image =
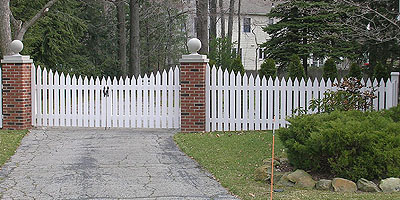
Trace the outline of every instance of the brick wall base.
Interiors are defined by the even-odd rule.
[[[204,132],[206,119],[205,112],[205,81],[206,69],[207,63],[181,63],[181,89],[180,93],[181,103],[181,132]]]
[[[3,101],[3,129],[15,130],[28,129],[32,127],[31,123],[32,117],[31,108],[32,104],[31,91],[31,68],[32,64],[28,63],[23,64],[4,64],[2,65]]]

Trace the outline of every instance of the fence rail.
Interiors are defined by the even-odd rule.
[[[33,118],[32,122],[34,126],[63,126],[86,127],[121,127],[144,128],[179,128],[180,124],[179,89],[180,89],[179,76],[179,68],[171,69],[168,72],[146,75],[144,77],[119,79],[101,78],[74,76],[66,75],[44,69],[32,67],[32,78]]]
[[[335,78],[333,82],[329,79],[326,81],[322,79],[321,81],[308,79],[295,80],[287,79],[269,79],[244,75],[231,73],[215,67],[207,67],[206,76],[206,101],[208,105],[206,108],[206,131],[227,131],[250,130],[263,130],[272,129],[273,121],[275,117],[275,127],[284,126],[287,124],[286,118],[292,115],[294,110],[298,108],[307,108],[310,100],[313,99],[322,98],[325,91],[330,90],[338,90],[333,85],[338,82]],[[385,83],[382,79],[379,83],[376,79],[372,81],[368,79],[367,81],[361,80],[367,86],[373,86],[377,89],[375,93],[377,98],[373,100],[373,105],[376,110],[386,109],[397,105],[396,94],[397,87],[397,82],[392,83],[390,79]],[[310,113],[317,111],[309,111]]]

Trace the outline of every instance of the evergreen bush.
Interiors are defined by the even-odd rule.
[[[335,61],[332,59],[328,59],[325,63],[323,67],[323,79],[324,77],[327,81],[328,78],[332,81],[338,77],[338,74]]]
[[[355,63],[352,63],[350,66],[348,77],[353,77],[359,79],[363,78],[362,77],[362,70],[359,64]]]
[[[266,77],[266,79],[269,79],[270,76],[274,80],[277,74],[277,69],[275,63],[273,59],[266,59],[261,65],[261,67],[259,71],[260,78]]]
[[[298,55],[292,55],[290,59],[290,62],[288,66],[288,74],[289,76],[293,81],[296,77],[300,82],[301,78],[305,78],[305,72],[303,67],[301,64],[300,59]]]
[[[229,68],[228,67],[228,71],[231,73],[232,71],[236,73],[241,73],[243,75],[245,71],[244,67],[241,61],[240,57],[236,57],[232,62]]]
[[[279,129],[277,133],[287,150],[288,158],[290,162],[294,167],[306,170],[323,173],[329,172],[335,176],[349,179],[355,181],[361,178],[373,180],[400,176],[400,123],[393,122],[392,118],[386,117],[379,112],[373,111],[369,112],[353,111],[333,111],[335,112],[309,115],[301,115],[288,119],[289,123],[288,127]]]
[[[384,79],[385,82],[390,76],[390,73],[387,66],[381,63],[382,62],[377,62],[376,66],[374,68],[374,78],[376,78],[380,83],[381,79]]]

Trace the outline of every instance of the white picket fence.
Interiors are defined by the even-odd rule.
[[[214,67],[210,70],[208,66],[206,73],[206,101],[208,105],[206,108],[206,131],[227,131],[250,130],[271,130],[273,125],[273,120],[275,117],[275,128],[287,125],[286,118],[292,115],[292,111],[300,107],[307,108],[309,100],[323,97],[324,92],[328,90],[337,90],[332,85],[331,79],[327,81],[307,80],[275,79],[269,79],[245,75],[230,73]],[[385,83],[382,79],[378,84],[378,80],[366,80],[366,86],[376,86],[377,90],[375,94],[377,97],[373,102],[374,108],[378,110],[382,109],[386,109],[397,105],[397,98],[398,82],[393,83],[389,80]],[[338,83],[335,78],[334,83]]]
[[[179,68],[171,69],[167,72],[159,73],[137,78],[114,79],[102,77],[79,77],[61,74],[32,66],[32,94],[33,126],[62,126],[85,127],[120,127],[143,128],[180,128],[180,118],[179,95],[180,88],[179,77]]]

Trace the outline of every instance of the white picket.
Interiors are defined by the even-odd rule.
[[[130,83],[132,84],[129,86],[130,96],[131,94],[130,111],[130,127],[138,127],[136,118],[137,120],[137,92],[136,87],[137,89],[137,83],[135,77],[132,77]]]
[[[242,93],[243,89],[242,88],[242,77],[240,73],[237,73],[236,76],[236,83],[235,87],[236,93],[236,109],[235,126],[235,130],[242,130]]]
[[[123,124],[124,116],[124,107],[123,103],[124,99],[123,92],[124,85],[124,81],[121,76],[118,82],[117,90],[118,94],[118,113],[117,117],[118,125],[117,127],[124,127],[124,122]]]
[[[378,96],[379,102],[379,109],[377,110],[381,110],[385,108],[385,85],[383,77],[379,83],[378,89],[379,97]]]
[[[83,99],[82,94],[83,90],[82,77],[80,76],[78,77],[77,92],[77,108],[78,106],[77,113],[77,118],[78,124],[77,122],[78,127],[82,127],[83,125],[83,108],[82,110],[83,104]]]
[[[254,122],[255,124],[254,129],[257,130],[261,130],[260,124],[261,126],[260,113],[261,109],[260,104],[260,99],[261,85],[260,76],[257,76],[254,85],[255,83],[255,101],[254,99],[255,106],[254,111],[255,115]]]
[[[168,101],[167,92],[167,74],[165,70],[164,69],[162,75],[161,79],[162,83],[161,87],[162,89],[162,99],[161,103],[162,107],[162,111],[161,128],[167,128],[168,115],[167,114],[167,99]]]
[[[167,106],[168,113],[167,122],[167,128],[173,128],[173,93],[174,89],[173,80],[173,71],[171,67],[168,72],[168,76],[166,78],[168,79],[167,86],[167,91],[168,101],[166,105],[164,106]],[[155,114],[153,112],[152,117],[153,120],[155,115]],[[154,103],[151,104],[154,105]]]
[[[228,70],[225,70],[223,74],[223,83],[222,87],[223,93],[223,98],[222,102],[223,108],[223,129],[224,131],[228,131],[229,129],[229,106],[228,93],[229,93],[228,89],[229,75]]]
[[[232,131],[236,130],[235,127],[235,110],[236,106],[235,89],[235,73],[232,71],[229,76],[229,90],[228,88],[229,94],[229,99],[228,97],[229,103],[229,130]]]
[[[246,73],[245,75],[244,73],[243,82],[243,97],[242,95],[243,107],[242,113],[243,115],[243,120],[242,129],[244,130],[248,130],[248,96],[248,84],[249,80]]]
[[[281,99],[280,97],[280,101],[281,106],[280,117],[280,125],[282,126],[286,126],[286,120],[287,116],[286,107],[286,100],[287,102],[286,95],[286,81],[283,77],[280,84]]]
[[[252,74],[251,74],[249,79],[248,88],[248,122],[248,126],[249,130],[254,130],[254,86],[255,86],[254,82],[254,78]]]
[[[273,109],[273,98],[274,86],[273,81],[271,75],[268,80],[267,90],[268,92],[267,101],[268,99],[268,128],[271,129],[272,129],[272,125],[274,116]]]
[[[101,108],[97,105],[97,102],[100,102],[100,100],[96,95],[96,91],[98,94],[98,92],[95,87],[95,80],[92,78],[94,77],[90,77],[88,90],[89,96],[88,94],[89,102],[89,110],[88,108],[89,116],[89,127],[98,127],[97,124],[97,116],[95,112],[95,110],[99,111],[100,109]]]
[[[48,125],[50,126],[54,126],[54,118],[53,107],[54,93],[53,91],[54,87],[54,83],[53,82],[54,78],[52,70],[49,70],[48,79],[48,87],[47,85],[48,91]]]
[[[267,97],[267,81],[266,76],[263,76],[261,83],[261,111],[260,115],[261,113],[260,119],[261,117],[261,130],[267,130],[267,128],[268,120],[267,122],[268,117],[267,108],[268,104]]]
[[[131,96],[129,91],[130,81],[130,80],[126,75],[123,87],[124,103],[124,114],[123,118],[124,122],[124,126],[122,126],[126,128],[130,127],[130,122],[129,118],[130,114],[130,110],[129,106],[131,105]]]
[[[66,86],[65,80],[66,82],[64,73],[61,73],[60,78],[60,86],[59,84],[60,90],[60,126],[66,126],[66,89],[65,84]]]
[[[385,91],[386,95],[386,105],[385,109],[389,109],[389,108],[393,107],[393,85],[390,81],[389,78],[386,83]]]
[[[206,105],[205,103],[206,115],[206,122],[205,126],[206,132],[209,132],[210,130],[210,118],[212,117],[210,112],[212,105],[210,105],[210,96],[211,92],[210,85],[210,78],[211,76],[210,67],[207,63],[205,79],[205,91],[206,89],[205,95],[205,99]]]
[[[53,85],[54,93],[54,126],[59,126],[60,122],[60,93],[59,95],[60,91],[59,80],[59,75],[57,71],[55,71],[54,78],[54,87]]]
[[[279,81],[278,77],[276,77],[274,83],[275,92],[274,90],[275,94],[274,95],[274,107],[273,110],[274,108],[275,125],[273,125],[277,128],[280,123],[279,106]]]
[[[173,120],[174,118],[174,128],[179,128],[180,126],[180,102],[179,98],[180,88],[180,71],[178,67],[176,67],[174,73],[174,85],[174,115]]]

